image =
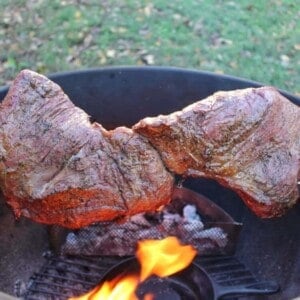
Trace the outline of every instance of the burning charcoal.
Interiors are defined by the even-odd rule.
[[[184,230],[186,230],[188,232],[192,232],[196,231],[197,232],[199,230],[203,230],[204,226],[204,225],[201,221],[195,220],[187,220],[189,221],[185,221],[182,226],[183,226]]]
[[[208,229],[201,231],[197,231],[193,236],[193,238],[198,239],[204,239],[206,238],[215,241],[218,245],[220,247],[225,247],[228,241],[227,240],[227,235],[221,228],[215,227],[213,228]]]
[[[147,226],[151,226],[148,220],[147,219],[145,214],[139,214],[135,215],[130,218],[130,222],[132,222],[134,224],[144,225]]]
[[[158,231],[156,227],[152,227],[152,228],[147,229],[140,232],[139,233],[137,241],[145,239],[160,239],[164,237],[165,237],[165,235],[163,231]]]
[[[78,241],[74,232],[72,232],[68,234],[66,239],[66,243],[70,245],[70,247],[72,247],[76,248],[78,245]]]
[[[183,219],[182,218],[179,214],[173,213],[171,213],[167,211],[165,213],[164,211],[163,218],[163,222],[167,221],[171,222],[172,221],[174,222],[178,222]]]
[[[150,223],[153,225],[156,225],[161,223],[164,217],[164,213],[161,211],[156,211],[154,212],[150,212],[150,213],[148,212],[144,214],[144,218]]]
[[[149,214],[139,214],[130,218],[125,222],[120,224],[113,222],[101,223],[93,225],[69,234],[63,247],[63,254],[69,254],[92,255],[117,255],[121,256],[134,255],[138,241],[148,239],[162,239],[168,236],[176,236],[184,243],[193,245],[200,253],[204,254],[213,249],[224,248],[227,244],[227,237],[225,232],[220,228],[214,228],[206,229],[204,223],[200,221],[200,217],[195,206],[196,205],[184,205],[183,211],[171,213],[168,206],[161,211],[157,212],[157,216],[152,212],[149,220]]]
[[[167,235],[172,235],[177,236],[178,234],[178,230],[180,222],[180,220],[173,218],[175,219],[169,218],[171,219],[164,219],[163,223],[161,225],[164,231],[165,232],[169,234]]]
[[[195,220],[200,221],[200,217],[197,212],[197,209],[195,205],[186,205],[185,207],[184,205],[183,211],[183,215],[185,219],[191,220]]]

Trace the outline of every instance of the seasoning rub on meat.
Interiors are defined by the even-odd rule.
[[[222,184],[236,191],[250,208],[260,217],[270,217],[282,214],[298,200],[297,182],[300,160],[300,109],[282,96],[273,88],[267,87],[218,93],[170,115],[143,119],[131,129],[122,127],[107,132],[98,122],[91,124],[87,114],[75,106],[57,85],[45,77],[25,69],[18,75],[0,106],[0,185],[8,204],[13,208],[16,216],[23,215],[33,220],[48,224],[57,224],[71,228],[79,228],[97,221],[106,221],[147,211],[152,211],[170,201],[174,182],[174,175],[214,178]]]
[[[221,184],[232,189],[237,192],[247,205],[260,217],[270,217],[282,215],[287,209],[296,203],[298,196],[297,180],[300,176],[300,108],[289,101],[272,87],[262,87],[216,93],[202,101],[197,102],[178,112],[165,116],[144,119],[134,126],[134,130],[147,138],[160,154],[164,163],[170,171],[185,176],[212,178]]]
[[[18,75],[0,107],[0,185],[8,204],[12,207],[16,216],[22,215],[39,222],[50,224],[57,224],[71,228],[79,228],[97,221],[105,221],[145,211],[152,211],[169,201],[173,185],[173,176],[164,166],[157,152],[146,139],[128,128],[122,127],[112,131],[107,131],[98,123],[91,124],[87,114],[75,106],[63,92],[60,87],[46,78],[33,72],[25,70]]]

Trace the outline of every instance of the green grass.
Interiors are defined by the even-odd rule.
[[[189,0],[164,1],[160,0],[146,1],[130,0],[116,1],[82,0],[48,1],[42,0],[32,1],[10,1],[0,0],[0,61],[0,86],[9,83],[21,68],[29,68],[45,74],[59,71],[115,65],[140,65],[149,63],[198,69],[229,74],[254,80],[284,89],[296,94],[300,94],[300,28],[299,24],[300,14],[298,1],[282,0],[257,1]]]

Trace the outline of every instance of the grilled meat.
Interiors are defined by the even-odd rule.
[[[107,131],[97,123],[91,124],[87,114],[73,104],[63,92],[60,87],[46,78],[33,72],[25,70],[18,75],[4,100],[0,105],[0,185],[8,203],[13,209],[16,216],[22,215],[39,222],[50,224],[56,224],[71,228],[79,228],[96,221],[104,221],[145,211],[152,211],[170,200],[173,186],[173,176],[165,168],[157,152],[146,139],[128,128],[120,127],[113,131]]]
[[[272,87],[255,88],[225,92],[219,92],[204,100],[195,103],[178,112],[165,116],[144,119],[134,126],[134,130],[147,138],[160,154],[164,163],[170,171],[183,176],[204,177],[215,179],[223,185],[236,191],[248,206],[260,217],[271,217],[283,214],[287,208],[292,206],[297,200],[298,196],[297,181],[299,177],[300,161],[300,108],[289,101]]]
[[[90,122],[87,113],[74,106],[58,85],[45,77],[25,69],[17,76],[6,97],[0,105],[0,186],[9,204],[17,217],[21,215],[42,223],[59,225],[70,228],[79,228],[97,221],[107,221],[141,212],[152,211],[170,201],[174,182],[173,174],[211,178],[236,191],[250,208],[260,217],[271,217],[281,214],[296,202],[298,195],[297,185],[300,157],[300,109],[282,96],[273,88],[267,87],[218,93],[171,115],[143,119],[131,129],[122,127],[107,132],[100,124]]]

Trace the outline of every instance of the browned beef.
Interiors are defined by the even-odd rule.
[[[281,214],[296,202],[298,196],[297,180],[299,176],[300,150],[300,109],[282,96],[275,89],[267,87],[226,92],[221,92],[170,115],[144,119],[134,126],[134,130],[123,127],[108,132],[98,123],[91,124],[86,113],[74,106],[68,98],[58,86],[43,76],[30,71],[22,71],[17,77],[4,100],[0,105],[0,185],[7,200],[17,216],[23,215],[36,221],[49,224],[57,224],[71,228],[78,228],[97,221],[106,221],[147,211],[152,211],[170,200],[174,182],[172,173],[188,176],[213,178],[236,191],[253,211],[261,217],[270,217]]]
[[[41,75],[25,70],[18,75],[4,100],[0,105],[0,185],[8,203],[13,209],[16,216],[23,215],[36,221],[49,224],[57,224],[71,228],[78,228],[96,221],[104,221],[145,211],[152,211],[170,200],[173,186],[173,177],[165,168],[157,152],[145,138],[125,127],[118,128],[113,131],[107,131],[97,123],[91,124],[86,113],[73,105],[60,87]]]
[[[204,177],[211,178],[236,191],[250,208],[260,217],[270,217],[283,214],[285,210],[296,202],[298,197],[297,181],[299,177],[300,161],[300,108],[293,104],[271,87],[264,87],[224,92],[219,92],[204,100],[195,103],[178,112],[165,116],[144,119],[134,126],[134,130],[146,137],[159,152],[165,164],[170,171],[185,176]]]

